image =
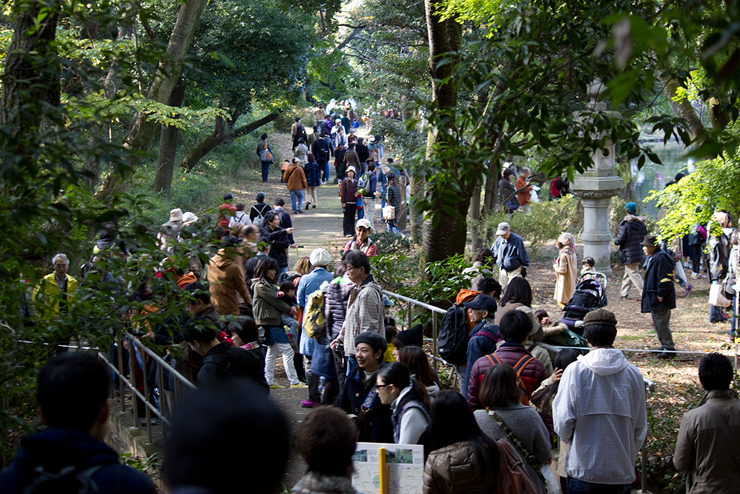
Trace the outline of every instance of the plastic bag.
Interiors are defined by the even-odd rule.
[[[719,307],[728,307],[731,305],[731,301],[725,297],[722,291],[722,286],[718,283],[712,283],[710,288],[709,299],[709,304]]]
[[[555,474],[549,464],[546,464],[541,467],[540,472],[544,478],[547,490],[547,494],[560,494],[560,486],[558,477]]]

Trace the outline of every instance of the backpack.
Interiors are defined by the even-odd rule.
[[[467,363],[467,321],[465,315],[465,309],[461,306],[454,304],[445,314],[441,323],[438,339],[438,349],[440,357],[450,364],[455,365],[463,365]]]
[[[324,146],[320,147],[318,159],[325,161],[328,161],[330,156],[329,147],[328,149],[328,145],[325,140],[324,142]]]
[[[498,478],[498,488],[497,493],[528,494],[540,494],[541,492],[537,484],[528,473],[520,457],[515,450],[509,443],[505,437],[497,441],[500,455],[500,460]]]
[[[303,321],[303,328],[309,338],[313,338],[321,335],[326,332],[326,320],[324,310],[325,301],[324,300],[324,294],[321,290],[317,290],[308,296]]]
[[[520,381],[519,387],[522,394],[519,402],[526,406],[529,406],[529,397],[527,389],[521,381],[521,374],[528,364],[536,359],[530,355],[524,355],[513,367],[515,372]],[[486,355],[486,357],[492,365],[502,364],[503,363],[495,353],[493,354]]]
[[[263,225],[264,217],[264,216],[262,212],[263,211],[257,210],[255,206],[252,206],[252,210],[253,208],[257,213],[258,211],[258,216],[254,218],[253,222],[252,222],[255,227],[256,225],[259,229]]]
[[[77,470],[75,466],[68,466],[63,468],[56,474],[44,471],[42,466],[38,466],[34,471],[31,481],[23,491],[23,494],[47,494],[66,492],[73,492],[79,494],[89,494],[98,493],[99,489],[97,483],[92,479],[93,475],[103,468],[110,465],[97,465],[81,471]]]

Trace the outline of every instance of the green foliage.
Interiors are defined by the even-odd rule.
[[[402,164],[411,162],[414,157],[425,144],[426,136],[419,127],[407,128],[403,122],[377,114],[372,119],[371,132],[376,135],[383,135],[385,139],[386,145],[391,147],[393,151],[394,164],[398,163]]]

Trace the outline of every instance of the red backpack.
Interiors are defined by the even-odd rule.
[[[521,392],[520,403],[526,406],[529,406],[529,393],[528,391],[521,381],[521,374],[528,364],[536,358],[530,355],[524,355],[513,367],[515,372],[520,381],[519,386]],[[495,353],[493,354],[486,355],[486,357],[492,365],[502,364],[503,363]]]

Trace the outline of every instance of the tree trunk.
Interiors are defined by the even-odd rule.
[[[162,125],[160,135],[158,158],[156,171],[154,181],[154,190],[157,192],[164,191],[169,201],[171,185],[174,169],[177,147],[178,129],[174,126]],[[180,78],[179,82],[171,94],[168,105],[174,107],[180,107],[183,103],[186,86],[184,79]]]
[[[475,255],[482,245],[480,235],[481,203],[480,205],[481,186],[477,185],[474,190],[471,200],[470,211],[470,215],[472,223],[471,236],[471,252]]]
[[[14,32],[7,55],[3,79],[1,117],[2,124],[8,127],[10,135],[19,137],[23,133],[30,133],[26,138],[35,139],[41,129],[46,104],[57,108],[60,104],[61,83],[60,78],[60,68],[54,41],[59,15],[60,4],[53,1],[51,6],[44,2],[20,2],[15,13]]]
[[[681,87],[679,81],[671,77],[667,78],[660,78],[665,88],[666,95],[675,115],[686,120],[689,132],[696,146],[700,146],[707,138],[707,132],[699,116],[687,98],[683,98],[679,101],[673,100],[676,96],[678,88]]]
[[[463,27],[453,18],[442,21],[438,14],[442,6],[441,0],[425,0],[426,23],[428,32],[429,48],[428,70],[432,80],[433,99],[441,110],[452,109],[457,103],[457,84],[452,76],[453,64],[438,65],[440,54],[459,50]],[[422,246],[425,262],[441,261],[455,254],[463,252],[466,244],[467,222],[466,216],[474,186],[470,186],[462,192],[462,201],[450,206],[459,214],[455,215],[441,209],[437,211],[439,219],[438,225],[433,229],[431,220],[423,221]],[[446,129],[433,129],[428,135],[427,148],[429,153],[437,139],[449,139]],[[447,163],[446,173],[457,174],[455,162]]]
[[[259,128],[273,121],[279,116],[280,112],[270,114],[235,130],[231,129],[236,118],[233,117],[228,123],[221,118],[217,118],[215,128],[212,134],[195,146],[182,161],[179,166],[190,172],[203,157],[222,143],[235,139],[250,133]]]
[[[199,20],[203,10],[209,0],[185,0],[181,5],[168,45],[165,56],[160,62],[151,85],[147,94],[147,99],[161,103],[167,103],[174,88],[179,80],[183,62],[189,49]],[[134,151],[133,155],[141,159],[143,152],[147,150],[157,126],[156,122],[149,120],[145,112],[140,111],[136,116],[133,124],[124,141],[124,148]],[[124,178],[115,169],[111,168],[103,183],[96,193],[97,198],[103,200],[109,199],[111,193],[121,182]],[[133,169],[139,164],[137,160],[131,163]]]

